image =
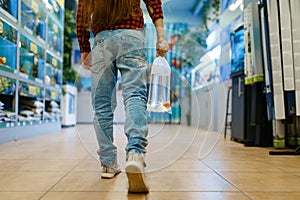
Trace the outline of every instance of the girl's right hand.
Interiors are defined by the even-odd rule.
[[[92,69],[91,60],[91,54],[88,52],[85,52],[81,53],[81,61],[82,65],[86,70],[90,70]]]

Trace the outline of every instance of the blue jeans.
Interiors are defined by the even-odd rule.
[[[147,68],[146,59],[145,38],[143,30],[132,30],[122,29],[120,30],[111,30],[99,32],[94,39],[94,44],[92,52],[92,103],[95,114],[94,122],[94,126],[99,146],[98,154],[102,165],[111,166],[117,161],[117,147],[113,144],[114,140],[113,135],[113,114],[116,107],[116,92],[115,88],[116,84],[118,71],[121,73],[122,83],[122,92],[125,108],[125,121],[124,130],[128,140],[126,148],[126,153],[133,152],[142,153],[146,153],[147,140],[148,128],[146,117],[146,103],[147,99],[146,94],[147,90],[146,85],[146,72]]]

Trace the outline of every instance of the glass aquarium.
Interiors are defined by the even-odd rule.
[[[46,3],[48,11],[54,15],[59,21],[62,25],[64,18],[64,0],[44,0],[45,4]]]
[[[61,85],[62,83],[62,62],[58,60],[48,53],[47,52],[46,60],[46,64],[45,68],[46,72],[45,79],[45,83],[48,83]]]
[[[43,71],[45,67],[44,54],[44,49],[43,49],[27,38],[23,35],[21,33],[21,40],[20,38],[21,43],[20,54],[20,72],[21,72],[28,75],[29,77],[38,78],[42,80],[44,79],[44,75]]]
[[[62,55],[63,45],[62,39],[63,37],[62,32],[63,32],[61,28],[55,22],[50,16],[48,19],[48,39],[47,44],[51,47],[49,48],[56,52]]]
[[[48,89],[46,89],[45,97],[46,101],[53,101],[60,102],[61,93],[60,92]]]
[[[9,95],[14,95],[14,94],[16,90],[16,80],[11,79],[3,76],[0,76],[0,94]]]
[[[12,71],[16,69],[17,45],[16,47],[17,39],[17,31],[8,24],[0,19],[0,69],[5,70],[12,70]]]
[[[36,36],[44,40],[46,39],[46,10],[43,3],[41,5],[40,1],[34,0],[22,0],[21,3],[21,25],[31,33]]]
[[[17,19],[18,17],[18,0],[0,0],[0,7],[9,13],[15,18]]]
[[[19,95],[23,97],[29,97],[33,98],[42,99],[44,98],[44,94],[43,89],[37,86],[33,85],[20,81],[19,84]]]
[[[245,51],[244,36],[244,30],[243,26],[239,26],[237,29],[232,32],[231,37],[231,53],[232,51],[231,58],[231,74],[237,73],[238,72],[244,71],[244,55]]]

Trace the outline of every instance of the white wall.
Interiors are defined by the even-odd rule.
[[[182,118],[181,123],[187,125],[187,121],[185,116],[189,109],[189,106],[191,106],[191,125],[193,126],[212,131],[216,131],[223,132],[224,128],[226,108],[228,86],[231,85],[231,81],[228,81],[224,83],[216,83],[205,89],[202,89],[192,92],[191,99],[191,103],[189,103],[188,97],[184,96],[181,100]],[[231,110],[231,97],[230,99],[229,107]]]

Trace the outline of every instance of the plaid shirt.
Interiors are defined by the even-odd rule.
[[[122,21],[119,23],[115,25],[106,27],[93,27],[92,30],[93,34],[96,35],[101,31],[106,30],[127,29],[139,29],[144,28],[144,22],[142,9],[140,7],[140,0],[136,0],[135,8],[133,8],[138,10],[137,14],[138,13],[140,13],[140,17],[131,18],[127,20]],[[80,23],[81,21],[81,9],[85,9],[82,6],[82,0],[79,0],[77,10],[77,32],[78,40],[80,48],[80,52],[89,52],[91,51],[89,39],[90,39],[90,32]],[[163,18],[162,5],[161,0],[143,0],[147,7],[148,11],[149,14],[153,22],[154,23],[157,19],[162,18]],[[150,12],[149,7],[153,8],[153,12]]]

